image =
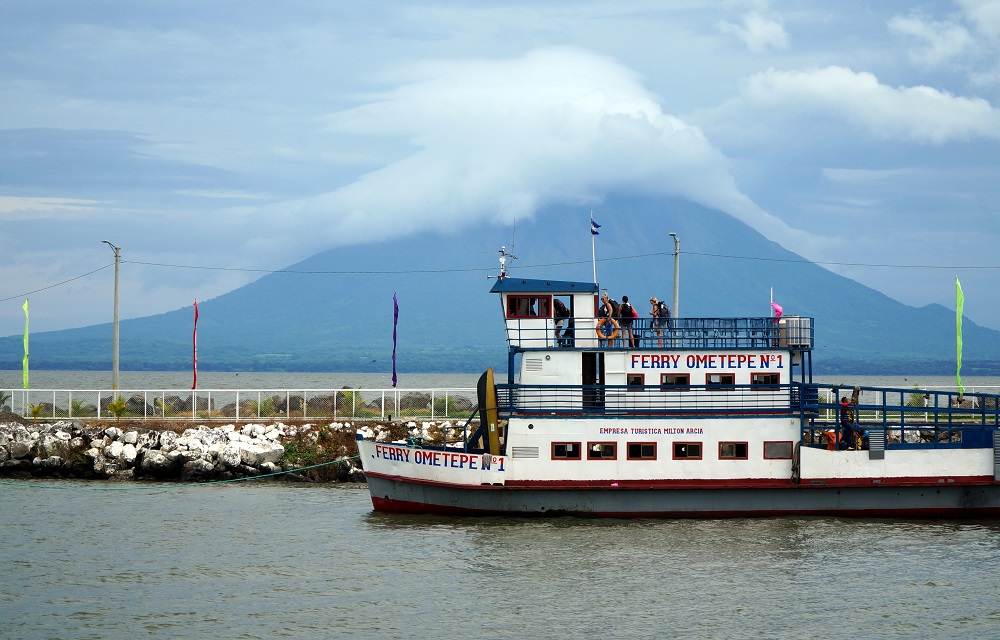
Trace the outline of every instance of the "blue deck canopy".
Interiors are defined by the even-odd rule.
[[[508,276],[497,280],[490,293],[538,293],[555,294],[590,293],[597,293],[599,288],[597,283],[534,279],[525,279]]]

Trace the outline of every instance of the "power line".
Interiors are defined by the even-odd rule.
[[[92,271],[70,278],[61,282],[46,286],[38,289],[14,296],[0,299],[0,302],[17,299],[60,286],[68,283],[88,276],[103,270],[113,265],[109,264]]]
[[[134,261],[122,261],[140,265],[176,268],[243,272],[254,273],[279,274],[283,273],[300,275],[304,274],[317,275],[351,275],[384,274],[436,273],[465,272],[491,272],[497,270],[493,268],[438,269],[377,270],[355,270],[333,271],[304,270],[286,269],[259,269],[189,265],[183,265]]]
[[[491,272],[496,271],[496,267],[476,268],[387,270],[307,270],[285,269],[261,269],[161,263],[138,261],[121,261],[133,264],[168,268],[272,274],[313,275],[386,275]],[[980,265],[935,265],[814,261],[805,259],[756,257],[684,251],[683,255],[769,262],[810,264],[829,266],[911,269],[980,270],[1000,270],[1000,266]],[[109,264],[63,281],[14,296],[0,298],[0,302],[17,299],[64,285],[91,275],[113,266]],[[608,262],[653,257],[673,256],[673,252],[654,252],[621,256],[601,258],[597,262]],[[586,260],[518,265],[522,269],[530,269],[587,264]]]

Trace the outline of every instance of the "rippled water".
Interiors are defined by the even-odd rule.
[[[0,638],[447,638],[804,638],[982,638],[1000,634],[1000,521],[938,522],[812,518],[708,520],[618,520],[461,518],[375,514],[364,486],[288,485],[259,482],[168,487],[79,482],[0,483]]]

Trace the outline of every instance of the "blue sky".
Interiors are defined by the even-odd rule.
[[[23,331],[22,301],[30,293],[32,330],[59,329],[111,321],[114,256],[102,239],[122,247],[121,318],[158,314],[216,296],[327,248],[488,221],[507,227],[551,203],[579,204],[582,219],[593,208],[608,225],[615,215],[600,205],[608,192],[678,195],[730,213],[790,250],[912,306],[936,302],[954,308],[954,277],[962,278],[968,318],[1000,330],[1000,105],[1000,0],[805,3],[750,1],[337,2],[43,0],[5,3],[0,12],[0,336]]]

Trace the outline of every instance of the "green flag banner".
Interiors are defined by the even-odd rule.
[[[28,322],[29,318],[29,306],[28,299],[26,299],[23,308],[25,316],[25,325],[23,341],[24,348],[23,363],[23,388],[28,390],[29,386],[29,326]]]
[[[963,347],[962,332],[962,318],[964,310],[964,296],[959,279],[956,275],[956,330],[957,352],[957,361],[956,378],[959,395],[964,394],[964,389],[961,382],[961,373]]]

